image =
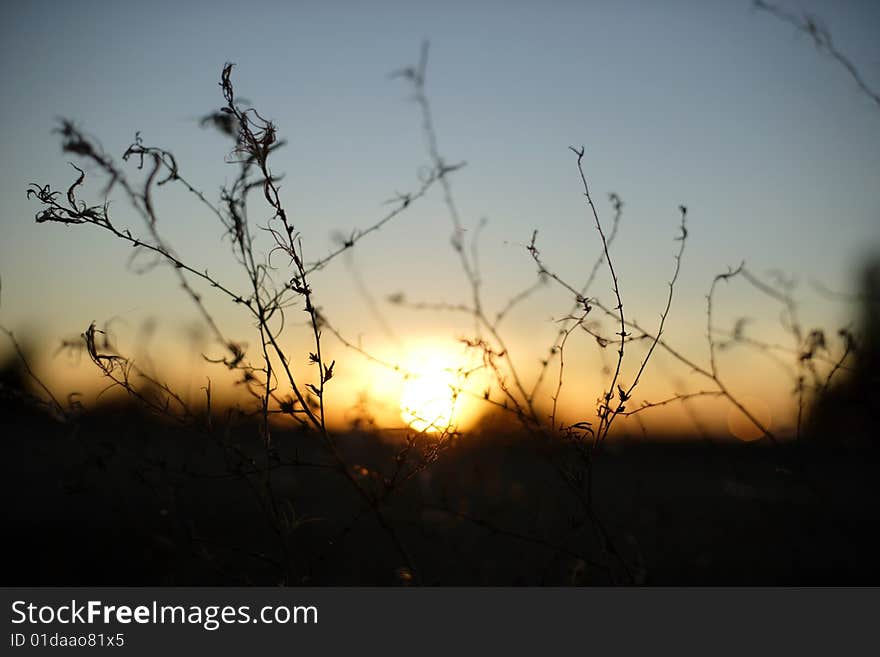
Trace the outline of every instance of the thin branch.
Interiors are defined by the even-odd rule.
[[[806,13],[798,15],[788,11],[776,5],[759,0],[755,0],[753,5],[756,9],[764,11],[793,26],[798,30],[811,38],[815,46],[820,52],[824,52],[839,64],[856,84],[861,91],[872,100],[874,104],[880,107],[880,94],[869,86],[854,63],[837,48],[828,29],[821,25],[817,18]]]

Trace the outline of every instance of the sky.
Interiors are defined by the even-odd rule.
[[[118,160],[135,135],[173,151],[184,174],[211,199],[233,175],[227,140],[199,126],[199,118],[223,104],[217,83],[224,62],[235,62],[235,90],[276,123],[288,146],[276,154],[274,170],[285,174],[281,192],[312,260],[332,249],[335,235],[371,225],[388,210],[387,199],[419,187],[419,173],[429,164],[418,110],[405,83],[388,75],[417,61],[422,40],[430,40],[427,86],[443,158],[468,164],[450,179],[468,236],[485,220],[478,243],[486,303],[492,313],[537,277],[526,247],[535,229],[544,262],[565,279],[582,282],[601,247],[584,202],[571,145],[585,146],[584,168],[603,221],[610,222],[609,191],[624,199],[624,216],[612,252],[629,316],[656,326],[674,261],[679,204],[687,205],[689,237],[666,336],[703,364],[706,360],[706,293],[714,275],[744,262],[758,275],[780,272],[794,281],[805,324],[832,331],[855,320],[855,308],[817,293],[815,282],[840,292],[855,292],[862,265],[880,250],[880,112],[839,66],[790,26],[742,2],[178,2],[33,2],[4,6],[0,35],[0,71],[6,116],[0,126],[0,323],[34,348],[36,367],[59,388],[99,386],[96,375],[56,349],[60,340],[108,319],[131,352],[189,376],[186,386],[199,389],[201,358],[197,315],[166,269],[139,276],[128,264],[129,249],[89,226],[38,225],[25,190],[32,181],[67,189],[73,173],[53,131],[59,117],[72,119]],[[383,357],[410,363],[455,357],[471,325],[466,317],[394,307],[386,297],[399,292],[414,301],[461,303],[469,298],[466,281],[450,244],[451,225],[438,189],[314,277],[313,286],[328,319],[352,341]],[[161,230],[184,257],[234,282],[242,280],[228,258],[221,230],[187,195],[171,190],[160,199]],[[785,8],[817,15],[874,88],[880,87],[880,4],[867,2],[791,2]],[[535,371],[570,304],[570,294],[549,284],[511,314],[503,327],[524,371]],[[351,413],[358,395],[366,394],[393,424],[400,383],[368,367],[328,335],[331,354],[340,361],[339,407]],[[719,288],[717,325],[730,327],[738,316],[751,318],[750,331],[768,341],[783,340],[778,307],[739,281]],[[790,391],[767,358],[740,350],[725,363],[730,379],[758,405],[772,406]],[[566,405],[574,416],[591,408],[605,378],[599,371],[603,357],[585,335],[572,343]],[[688,372],[659,355],[640,390],[650,400],[695,386]],[[211,308],[234,335],[253,334],[247,319],[219,300]],[[101,203],[101,182],[87,182],[83,197]],[[121,199],[110,205],[115,215],[138,226]],[[592,294],[607,300],[611,285],[604,273]]]

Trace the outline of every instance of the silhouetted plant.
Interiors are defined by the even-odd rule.
[[[90,162],[108,177],[104,196],[119,188],[142,220],[146,233],[143,237],[111,220],[108,201],[93,206],[77,198],[86,172],[72,164],[79,175],[64,195],[48,185],[31,185],[27,195],[42,205],[36,216],[36,222],[92,226],[108,231],[137,250],[149,252],[174,268],[177,279],[226,353],[205,359],[239,373],[241,383],[259,402],[259,417],[264,451],[262,464],[236,473],[247,479],[259,474],[262,480],[255,493],[278,540],[284,582],[289,576],[289,538],[295,525],[277,492],[271,475],[277,466],[327,467],[348,482],[391,539],[412,578],[417,580],[417,569],[384,512],[383,505],[401,481],[411,478],[437,458],[447,438],[445,434],[418,451],[415,436],[408,439],[407,447],[395,460],[395,470],[378,492],[353,473],[326,424],[326,395],[336,364],[324,356],[322,337],[325,322],[315,301],[309,275],[399,215],[457,167],[438,167],[422,177],[419,189],[396,197],[391,210],[369,227],[353,232],[339,248],[310,264],[305,260],[303,238],[286,212],[270,162],[271,155],[281,146],[274,123],[237,100],[231,78],[233,64],[223,67],[220,84],[226,105],[202,120],[235,140],[230,162],[238,167],[238,177],[221,191],[219,204],[212,203],[184,177],[171,151],[146,144],[139,132],[123,155],[123,162],[134,160],[146,178],[139,186],[89,137],[67,119],[59,126],[63,150]],[[169,183],[181,185],[215,216],[231,241],[233,258],[246,274],[250,289],[239,293],[206,269],[184,262],[160,234],[160,221],[153,199],[159,188]],[[81,338],[89,358],[106,378],[152,412],[201,429],[209,429],[187,401],[117,351],[92,322]],[[191,281],[199,280],[250,314],[259,334],[259,362],[253,362],[242,343],[226,336]],[[270,415],[283,414],[322,437],[329,463],[282,462],[273,444]],[[296,371],[295,360],[280,345],[286,307],[299,303],[308,316],[313,340],[307,360],[316,373],[310,378]],[[258,191],[270,210],[263,228],[273,238],[272,250],[263,256],[256,251],[247,214],[249,194]],[[288,260],[280,270],[270,260],[278,252]],[[209,421],[211,399],[209,386],[205,389]],[[158,395],[143,391],[148,384]]]
[[[819,18],[808,13],[796,14],[787,10],[780,6],[760,0],[754,0],[753,6],[758,10],[763,11],[774,16],[778,19],[793,26],[800,32],[808,36],[812,41],[817,50],[826,54],[840,65],[857,85],[861,92],[865,94],[874,104],[880,107],[880,95],[869,86],[855,64],[845,55],[841,52],[835,43],[829,30],[824,26]]]

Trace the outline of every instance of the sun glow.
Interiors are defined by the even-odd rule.
[[[437,433],[446,431],[454,427],[457,421],[460,384],[452,358],[439,356],[418,359],[408,370],[409,374],[403,382],[400,398],[400,417],[407,425],[419,432]]]
[[[728,428],[731,434],[743,442],[751,442],[764,436],[764,432],[757,428],[754,423],[740,411],[732,406],[728,412]],[[750,412],[765,428],[770,429],[772,422],[772,414],[769,406],[762,400],[756,397],[746,396],[741,399]]]

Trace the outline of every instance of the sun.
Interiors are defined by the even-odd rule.
[[[456,375],[453,369],[441,359],[435,357],[426,361],[423,359],[416,367],[411,369],[408,377],[404,380],[399,403],[401,419],[409,426],[418,432],[438,433],[447,431],[454,425],[455,421],[458,384]]]

